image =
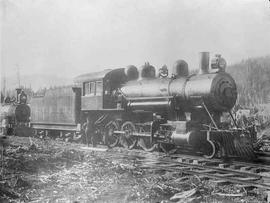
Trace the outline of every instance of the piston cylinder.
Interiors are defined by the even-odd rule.
[[[196,142],[196,139],[198,139],[198,132],[194,131],[190,131],[186,133],[182,132],[178,133],[177,131],[174,131],[171,136],[172,142],[176,145],[181,145],[188,144],[192,146],[194,146]]]

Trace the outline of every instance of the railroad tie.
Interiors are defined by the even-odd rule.
[[[219,166],[219,168],[227,168],[231,165],[224,163],[220,163]]]
[[[244,166],[239,169],[242,171],[250,171],[251,168],[252,170],[252,167],[248,166]]]
[[[202,160],[200,160],[194,159],[192,162],[192,164],[197,165],[201,165],[205,162]]]
[[[177,161],[180,162],[185,162],[187,160],[184,158],[177,158]]]
[[[254,173],[258,173],[262,170],[259,168],[251,168],[250,171]]]
[[[217,161],[208,161],[210,162],[205,162],[204,165],[207,166],[217,166],[221,163]]]
[[[220,186],[223,185],[231,184],[231,182],[227,180],[222,180],[218,179],[220,180],[211,180],[209,181]]]
[[[244,166],[238,165],[231,165],[230,168],[236,170],[240,169],[240,168]]]

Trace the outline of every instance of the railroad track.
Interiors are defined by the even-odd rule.
[[[134,165],[142,169],[148,169],[161,171],[178,172],[184,174],[193,175],[197,175],[201,179],[210,179],[213,183],[220,184],[232,183],[241,185],[246,188],[261,188],[266,190],[270,190],[270,165],[252,163],[233,160],[229,161],[225,161],[218,159],[207,159],[197,156],[177,154],[178,155],[153,154],[149,154],[145,152],[140,155],[136,156],[127,154],[118,153],[112,156],[115,158],[124,159],[134,159]]]
[[[110,155],[112,159],[131,159],[134,161],[134,165],[142,169],[160,170],[164,171],[177,172],[186,174],[191,175],[196,175],[202,179],[210,179],[217,184],[222,183],[230,183],[239,184],[245,187],[249,187],[262,188],[266,190],[270,190],[270,165],[269,159],[266,164],[250,162],[246,162],[240,161],[233,159],[225,161],[220,159],[207,159],[197,155],[180,154],[176,154],[170,155],[163,153],[152,153],[139,150],[139,151],[133,149],[132,154],[128,153],[122,153],[113,151],[111,155]],[[265,153],[259,157],[264,161]],[[126,150],[130,153],[132,151]],[[267,155],[268,159],[270,157]]]

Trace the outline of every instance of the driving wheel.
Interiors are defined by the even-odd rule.
[[[149,137],[140,137],[138,140],[138,146],[140,146],[144,151],[151,152],[155,150],[156,148],[157,150],[158,145],[157,143],[153,143],[151,140],[151,139],[150,135]],[[144,127],[140,127],[139,131],[140,133],[144,133],[146,131],[142,128]]]
[[[125,132],[125,134],[121,136],[121,142],[122,146],[128,149],[132,149],[136,146],[137,142],[137,138],[136,137],[132,135],[135,131],[136,133],[136,128],[134,124],[132,122],[128,121],[124,123],[121,128],[122,129],[120,130]]]
[[[114,121],[109,123],[105,126],[105,139],[106,139],[105,143],[106,143],[108,147],[112,148],[116,146],[119,142],[119,137],[116,135],[114,133],[115,130],[119,130],[119,128],[118,124]]]

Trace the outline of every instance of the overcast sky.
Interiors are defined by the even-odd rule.
[[[192,69],[197,68],[199,51],[209,51],[213,54],[221,53],[229,64],[237,62],[249,57],[270,55],[270,2],[266,0],[159,0],[18,0],[2,0],[1,5],[1,61],[1,68],[5,67],[7,75],[16,74],[16,67],[19,67],[21,75],[34,73],[49,74],[55,74],[59,76],[71,77],[84,73],[110,68],[124,67],[130,64],[141,66],[146,60],[158,68],[165,64],[169,67],[178,59],[185,59]]]

